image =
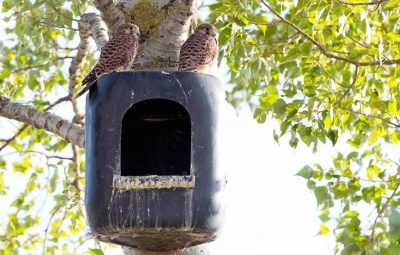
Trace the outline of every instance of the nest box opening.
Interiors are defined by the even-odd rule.
[[[125,114],[122,121],[121,146],[121,176],[146,176],[150,175],[167,176],[181,176],[190,175],[191,143],[191,123],[189,114],[184,107],[175,101],[163,99],[149,99],[134,104]]]

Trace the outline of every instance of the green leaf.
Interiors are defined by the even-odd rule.
[[[321,186],[314,188],[314,193],[316,197],[318,205],[325,204],[329,202],[330,196],[328,192],[327,187]]]
[[[267,26],[268,25],[259,25],[257,26],[263,34],[264,36],[266,34]]]
[[[389,100],[388,105],[388,112],[392,115],[394,116],[397,115],[397,104],[396,100],[392,98],[392,99]]]
[[[259,108],[257,108],[254,113],[253,117],[260,123],[264,123],[266,120],[266,114],[265,110],[263,110]]]
[[[322,224],[320,224],[320,234],[328,234],[329,233],[329,229],[326,225]]]
[[[88,254],[91,255],[104,255],[103,251],[100,249],[95,249],[89,248],[88,250]]]
[[[309,179],[313,174],[313,169],[309,166],[307,165],[303,167],[296,175],[296,176],[300,176],[306,179]]]
[[[357,217],[359,216],[359,213],[356,211],[352,210],[353,211],[349,211],[342,217],[346,218],[350,218]]]
[[[331,141],[333,146],[337,143],[338,137],[338,132],[335,130],[331,130],[333,129],[329,130],[327,135],[330,140]]]

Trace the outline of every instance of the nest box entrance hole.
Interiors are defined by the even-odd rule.
[[[176,102],[164,99],[151,99],[136,103],[125,113],[122,123],[121,146],[121,176],[172,175],[190,175],[191,135],[191,123],[189,114],[183,106]]]

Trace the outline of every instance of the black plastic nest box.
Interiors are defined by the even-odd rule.
[[[221,194],[226,183],[225,173],[221,166],[219,157],[221,125],[220,116],[222,107],[225,102],[223,90],[218,79],[210,75],[188,72],[124,72],[108,74],[100,78],[87,97],[86,110],[86,183],[85,202],[89,224],[94,235],[100,240],[148,250],[176,250],[211,241],[215,239],[222,224],[224,208]]]

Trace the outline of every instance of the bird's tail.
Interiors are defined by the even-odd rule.
[[[84,86],[84,88],[80,91],[79,91],[75,97],[75,99],[81,96],[82,95],[91,88],[91,87],[97,80],[96,74],[95,73],[93,69],[84,79],[82,82],[82,86]]]

